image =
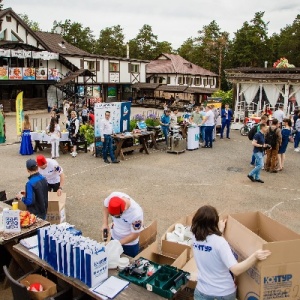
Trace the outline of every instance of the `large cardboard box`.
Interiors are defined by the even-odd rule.
[[[144,228],[142,232],[140,233],[139,240],[140,252],[156,240],[157,232],[157,220],[154,220],[151,224]]]
[[[142,257],[158,264],[163,265],[169,265],[180,269],[186,264],[188,257],[188,253],[186,247],[183,245],[178,245],[178,247],[173,247],[174,243],[166,241],[162,241],[161,248],[159,250],[159,243],[160,242],[156,241],[150,245],[136,256],[135,260]]]
[[[177,224],[181,224],[185,226],[191,226],[194,213],[193,214],[180,218],[180,219],[169,227],[163,235],[162,234],[161,241],[162,241],[166,240],[166,236],[168,232],[173,232],[175,229],[175,225]],[[193,253],[191,247],[187,245],[183,245],[188,251],[188,258],[190,259],[193,255]],[[177,245],[182,245],[182,244],[175,242],[168,241],[171,243],[172,243],[174,247],[177,247]]]
[[[48,208],[46,220],[50,222],[52,224],[59,224],[66,221],[65,202],[66,204],[66,193],[62,193],[59,197],[56,192],[49,192],[48,195]]]
[[[271,299],[281,300],[286,299],[300,299],[300,235],[287,228],[283,225],[271,219],[260,212],[251,212],[247,213],[241,213],[229,215],[224,235],[231,247],[238,261],[241,261],[248,257],[254,252],[259,249],[268,249],[273,253],[264,261],[259,262],[254,266],[237,278],[238,292],[238,299],[246,300]]]

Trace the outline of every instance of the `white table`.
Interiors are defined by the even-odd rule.
[[[31,132],[30,134],[31,136],[31,140],[34,141],[46,142],[50,143],[50,135],[43,131],[44,132]],[[67,132],[61,132],[61,135],[60,142],[67,141],[69,141],[69,133]]]

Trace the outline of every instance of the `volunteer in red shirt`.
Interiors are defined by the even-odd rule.
[[[197,284],[194,295],[194,300],[211,300],[209,299],[219,300],[223,299],[230,300],[236,300],[236,287],[232,276],[229,271],[231,271],[236,277],[247,270],[259,260],[264,260],[271,254],[269,250],[258,250],[243,261],[238,263],[232,252],[228,242],[222,237],[222,233],[225,228],[226,221],[219,221],[219,217],[216,209],[208,204],[199,208],[192,220],[191,230],[193,234],[193,251],[198,271]]]
[[[121,243],[125,254],[129,256],[134,257],[139,253],[139,237],[140,233],[143,229],[143,211],[139,204],[126,194],[119,192],[113,192],[104,200],[103,213],[103,223],[102,230],[107,229],[108,231],[108,219],[111,214],[113,223],[111,227],[111,235],[112,239],[117,240]]]

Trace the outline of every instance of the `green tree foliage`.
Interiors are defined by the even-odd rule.
[[[287,25],[285,28],[281,29],[280,34],[273,37],[274,41],[274,43],[277,43],[278,49],[277,57],[275,57],[274,61],[275,61],[281,57],[286,57],[289,61],[289,63],[293,64],[297,67],[300,67],[300,15],[299,13],[291,25]]]
[[[63,22],[61,21],[54,25],[52,29],[52,32],[54,32],[55,28],[59,26],[63,29],[63,33],[62,34],[63,38],[69,43],[77,47],[90,53],[94,53],[95,48],[94,50],[95,39],[91,30],[89,27],[85,27],[80,23],[76,22],[72,22],[68,19]]]
[[[38,22],[37,22],[30,20],[27,14],[19,14],[19,17],[34,31],[41,31],[41,29]]]
[[[173,49],[171,43],[167,42],[168,41],[164,41],[162,42],[157,42],[156,47],[154,52],[155,56],[156,57],[160,55],[162,53],[173,53]]]
[[[195,45],[194,39],[191,37],[184,41],[184,42],[178,50],[177,49],[178,54],[187,60],[191,62],[196,63],[197,61],[197,48]]]
[[[107,27],[100,31],[100,35],[96,43],[95,49],[95,53],[100,55],[104,55],[120,57],[124,57],[126,54],[126,46],[124,43],[124,38],[123,30],[120,25],[115,25],[117,26]]]
[[[229,53],[228,57],[231,67],[263,67],[265,61],[273,61],[272,47],[272,43],[268,36],[268,22],[263,21],[264,12],[256,12],[254,17],[250,22],[244,22],[242,28],[237,31],[229,48]]]
[[[228,103],[231,108],[233,104],[233,89],[227,91],[219,90],[212,94],[212,97],[221,98],[222,98],[222,106],[223,106]]]

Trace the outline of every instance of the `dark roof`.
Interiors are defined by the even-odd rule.
[[[189,86],[181,85],[177,86],[165,85],[161,85],[155,90],[159,91],[170,92],[185,92],[185,91],[188,87]]]
[[[95,76],[90,70],[86,69],[80,69],[74,72],[71,72],[68,76],[64,78],[59,82],[55,85],[58,87],[63,86],[72,81],[76,79],[77,77],[82,76],[87,76],[91,77]]]
[[[198,94],[212,94],[218,90],[217,88],[208,88],[192,87],[188,87],[185,91],[185,93]]]
[[[300,68],[238,68],[234,69],[229,69],[225,70],[226,76],[229,81],[233,81],[244,80],[248,81],[252,80],[261,81],[274,81],[278,80],[285,81],[296,81],[300,80]]]
[[[36,33],[40,40],[41,40],[46,44],[49,51],[62,54],[63,55],[69,55],[74,56],[72,55],[89,56],[91,55],[87,52],[76,47],[69,43],[60,35],[56,33],[44,32],[36,32]],[[63,45],[63,47],[62,48],[59,44]]]
[[[146,73],[151,74],[188,74],[192,75],[213,76],[219,76],[212,72],[194,64],[186,60],[179,55],[172,54],[168,54],[162,53],[157,59],[153,60],[147,65],[146,69]]]
[[[22,43],[20,42],[4,41],[0,41],[0,47],[3,49],[13,49],[13,50],[17,49],[21,49],[29,51],[42,51],[44,50],[31,45]]]
[[[142,89],[155,90],[157,87],[158,89],[159,84],[157,83],[134,83],[132,86],[132,88],[138,89]]]

